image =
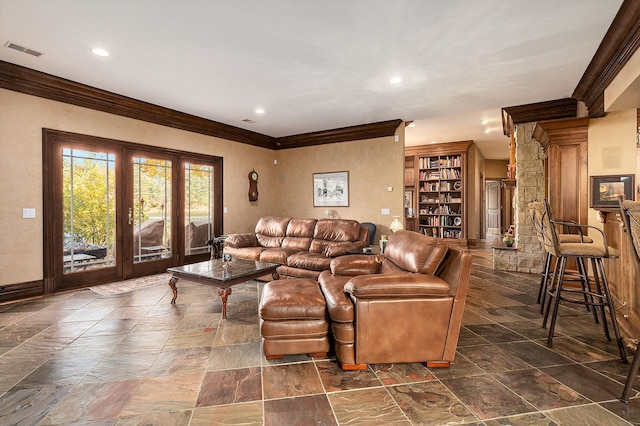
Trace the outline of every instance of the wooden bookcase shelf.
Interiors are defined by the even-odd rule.
[[[414,187],[415,197],[414,201],[415,209],[415,230],[423,234],[439,238],[466,241],[467,237],[467,211],[466,207],[467,177],[467,150],[471,143],[454,143],[413,147],[415,178]]]

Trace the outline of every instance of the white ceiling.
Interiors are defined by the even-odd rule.
[[[474,139],[487,159],[508,158],[508,140],[501,132],[501,108],[571,96],[623,0],[180,0],[0,0],[0,46],[9,41],[45,54],[39,58],[1,46],[0,59],[144,101],[276,137],[401,118],[417,124],[406,131],[406,145]],[[90,49],[100,46],[112,54],[106,59],[92,54]],[[402,76],[401,84],[390,84],[393,76]],[[264,108],[266,114],[256,115],[255,108]],[[243,119],[256,121],[248,125]]]

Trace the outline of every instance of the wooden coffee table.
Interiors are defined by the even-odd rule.
[[[221,259],[214,259],[197,263],[167,269],[172,275],[168,284],[173,292],[173,298],[170,303],[175,304],[177,296],[177,283],[180,278],[202,284],[218,287],[218,293],[221,298],[222,304],[222,318],[226,320],[226,310],[227,298],[232,292],[231,286],[256,278],[269,274],[271,274],[274,279],[278,279],[278,275],[275,271],[279,264],[273,263],[235,259],[225,267],[225,262]]]

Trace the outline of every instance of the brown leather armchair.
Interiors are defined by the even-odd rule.
[[[441,240],[410,231],[399,231],[391,235],[383,256],[352,255],[335,258],[331,264],[331,271],[323,271],[319,277],[319,283],[326,300],[336,356],[343,370],[364,369],[370,363],[389,363],[424,362],[429,367],[449,367],[455,355],[467,292],[471,262],[471,253],[450,247]]]

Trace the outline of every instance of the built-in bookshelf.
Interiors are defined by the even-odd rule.
[[[453,155],[418,156],[418,225],[420,233],[439,238],[465,238],[464,225],[464,175],[463,170],[464,162],[462,153]]]
[[[423,234],[438,238],[464,240],[466,245],[467,234],[466,192],[467,178],[466,167],[468,143],[457,143],[451,146],[451,151],[447,151],[447,144],[430,145],[422,147],[412,147],[414,156],[415,170],[415,230]]]

